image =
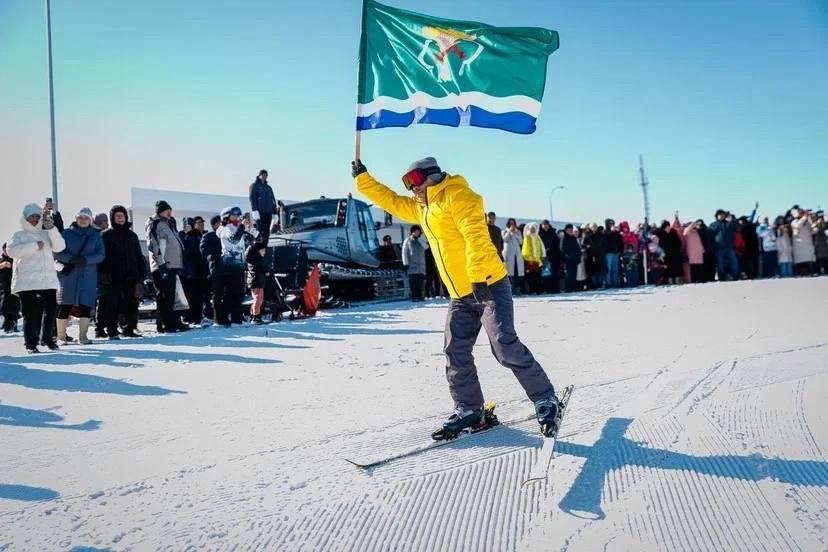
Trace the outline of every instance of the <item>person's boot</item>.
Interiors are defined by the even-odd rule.
[[[79,335],[78,340],[80,344],[86,345],[91,343],[87,335],[90,324],[90,318],[79,318]]]
[[[482,408],[468,410],[458,407],[450,417],[443,423],[441,428],[432,433],[432,439],[439,440],[450,439],[468,428],[472,428],[476,425],[484,423],[484,409]]]
[[[68,325],[68,319],[56,319],[57,335],[57,339],[59,344],[64,344],[68,343],[66,334]]]
[[[560,426],[561,416],[561,403],[557,396],[553,394],[548,398],[534,402],[538,422],[541,427],[541,433],[545,436],[554,436]]]
[[[141,334],[137,332],[137,330],[133,328],[128,327],[123,330],[122,336],[130,338],[141,338],[142,336]]]

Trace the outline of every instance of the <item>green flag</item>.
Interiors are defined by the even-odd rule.
[[[426,123],[453,126],[475,126],[501,129],[519,133],[534,132],[544,90],[548,56],[559,47],[558,32],[534,27],[495,27],[481,23],[443,19],[386,6],[373,0],[364,0],[359,62],[357,130]]]

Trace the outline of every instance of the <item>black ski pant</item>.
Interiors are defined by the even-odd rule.
[[[153,280],[157,290],[156,301],[157,306],[156,323],[157,330],[174,330],[181,324],[174,311],[176,286],[176,279],[180,269],[168,269],[165,278],[161,278],[161,271],[159,270],[152,273]]]
[[[202,297],[202,316],[214,320],[215,316],[213,305],[213,296],[212,292],[213,286],[213,281],[211,276],[203,280],[204,291]]]
[[[57,311],[56,290],[52,289],[43,290],[23,291],[18,294],[21,300],[24,320],[24,341],[27,349],[34,349],[40,342],[49,343],[54,342],[54,331]]]
[[[239,324],[243,322],[242,308],[241,304],[244,291],[244,270],[228,270],[220,274],[214,274],[212,278],[213,305],[215,317],[215,321],[219,324],[226,325],[232,322]]]
[[[467,409],[483,408],[484,400],[473,356],[473,349],[481,327],[486,329],[492,353],[500,364],[512,371],[530,399],[536,401],[548,398],[554,393],[554,389],[545,372],[529,350],[519,339],[514,328],[514,311],[511,287],[507,277],[489,286],[493,299],[481,304],[471,295],[458,299],[451,299],[446,321],[444,350],[447,362],[446,371],[451,396],[456,407]]]
[[[14,329],[21,315],[20,311],[21,307],[20,299],[10,291],[10,281],[8,287],[0,288],[0,312],[4,318],[3,330],[10,330]]]
[[[201,323],[203,316],[203,306],[205,295],[209,295],[210,291],[209,282],[206,278],[188,278],[181,281],[189,306],[185,319],[189,322],[195,324]]]
[[[580,261],[576,262],[567,262],[565,268],[565,292],[572,292],[576,291],[577,287],[577,271]]]
[[[269,213],[265,214],[260,211],[259,214],[260,217],[256,224],[257,229],[259,233],[259,238],[263,243],[267,244],[269,239],[269,235],[271,230],[273,215]]]
[[[409,273],[409,284],[411,293],[411,297],[412,301],[420,301],[424,300],[423,294],[424,288],[425,278],[425,274],[421,274]]]
[[[114,281],[108,287],[106,292],[100,299],[98,313],[98,323],[106,332],[110,337],[118,335],[118,318],[120,314],[124,314],[128,321],[130,318],[129,313],[135,312],[137,315],[138,303],[135,294],[137,282],[133,281]]]

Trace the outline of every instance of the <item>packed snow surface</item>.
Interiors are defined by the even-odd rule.
[[[521,488],[543,444],[534,420],[469,438],[364,472],[344,460],[368,460],[422,445],[451,408],[441,353],[446,302],[384,304],[323,313],[315,319],[258,327],[206,330],[65,348],[58,354],[24,355],[21,337],[0,338],[0,550],[440,550],[828,550],[828,278],[651,288],[516,299],[518,331],[560,389],[571,382],[576,388],[547,481]],[[475,351],[486,398],[497,401],[500,419],[524,417],[532,409],[510,371],[496,363],[482,334]]]

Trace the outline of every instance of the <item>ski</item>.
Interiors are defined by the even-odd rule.
[[[565,388],[563,393],[560,398],[561,408],[558,419],[557,429],[554,434],[545,438],[542,448],[534,465],[527,479],[523,481],[522,486],[526,486],[536,482],[546,480],[554,454],[554,449],[563,423],[563,419],[570,399],[574,389],[574,385],[570,385]]]
[[[513,426],[536,418],[535,413],[501,422],[493,415],[494,403],[489,403],[486,407],[486,418],[490,420],[485,426],[469,429],[459,433],[449,439],[433,440],[412,447],[404,451],[366,462],[359,462],[345,458],[347,462],[364,471],[417,455],[473,436],[494,431],[500,428]],[[494,422],[490,421],[494,417]]]

